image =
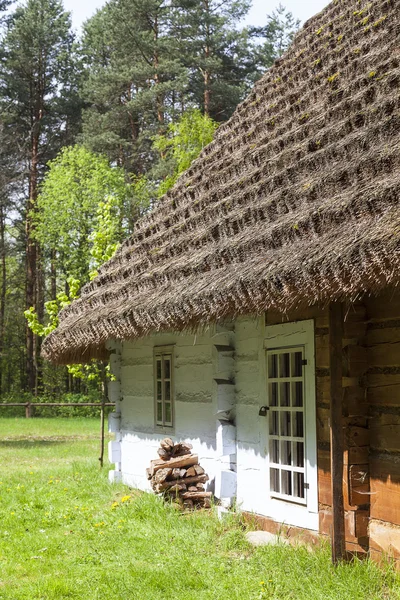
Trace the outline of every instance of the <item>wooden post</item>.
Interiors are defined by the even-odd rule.
[[[102,398],[100,417],[101,442],[100,445],[100,455],[99,459],[101,468],[103,467],[104,459],[104,447],[105,431],[104,433],[105,426],[104,428],[105,420],[105,398],[103,393]]]
[[[330,427],[331,463],[333,519],[332,532],[332,563],[336,564],[345,558],[345,532],[343,486],[344,437],[343,432],[343,387],[342,383],[343,371],[342,361],[343,357],[342,347],[343,333],[343,314],[342,303],[330,303],[329,310],[329,349],[330,371]]]
[[[32,414],[32,411],[31,402],[29,401],[25,403],[25,412],[26,418],[31,418]]]
[[[103,467],[104,459],[104,444],[105,434],[104,430],[105,420],[105,411],[104,411],[107,398],[107,380],[105,366],[104,362],[101,366],[102,386],[101,410],[100,415],[100,428],[101,432],[100,455],[99,460],[101,469]]]

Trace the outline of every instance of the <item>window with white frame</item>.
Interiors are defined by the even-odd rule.
[[[267,351],[267,374],[270,417],[269,422],[270,466],[270,488],[271,496],[301,503],[305,503],[305,461],[304,402],[304,348],[299,347]]]
[[[154,377],[155,399],[155,423],[157,427],[174,428],[174,409],[173,386],[173,347],[169,346],[154,347]]]

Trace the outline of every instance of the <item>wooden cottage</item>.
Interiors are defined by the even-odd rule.
[[[300,530],[332,536],[337,557],[342,553],[343,525],[347,550],[389,554],[400,559],[400,196],[400,0],[336,0],[302,27],[289,51],[264,76],[211,143],[150,214],[139,221],[135,233],[101,269],[97,278],[83,289],[82,297],[62,312],[59,328],[45,340],[44,355],[57,364],[109,357],[116,380],[110,384],[110,396],[118,402],[112,421],[117,440],[111,444],[112,477],[147,490],[146,470],[163,436],[191,441],[210,477],[209,487],[226,505],[236,497],[238,506],[263,517],[263,525],[273,531],[284,522],[292,533]]]

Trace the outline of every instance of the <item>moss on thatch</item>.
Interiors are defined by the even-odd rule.
[[[377,0],[366,3],[353,0],[334,1],[324,11],[306,23],[288,52],[265,75],[227,123],[220,127],[214,140],[149,215],[138,223],[135,234],[123,244],[115,257],[103,266],[97,278],[83,289],[82,297],[62,313],[59,328],[45,340],[43,355],[58,363],[80,361],[104,354],[105,343],[109,338],[129,339],[157,331],[194,328],[219,319],[246,313],[260,313],[270,307],[285,311],[300,304],[310,304],[331,299],[355,299],[361,292],[373,293],[399,280],[400,188],[400,0]]]

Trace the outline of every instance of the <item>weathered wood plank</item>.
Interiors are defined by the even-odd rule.
[[[382,552],[386,554],[386,556],[400,560],[400,527],[384,522],[371,519],[369,527],[370,541],[370,549],[378,552]]]
[[[380,406],[396,407],[400,406],[400,379],[400,375],[382,375],[378,376],[382,379],[382,385],[378,386],[369,386],[367,390],[367,397],[368,401],[371,405]],[[399,383],[390,384],[390,383],[397,378]]]
[[[368,348],[368,365],[375,367],[386,367],[393,366],[395,367],[400,366],[400,342],[394,342],[396,343],[384,344],[380,344],[372,346]]]
[[[380,450],[395,452],[400,452],[400,415],[396,414],[383,414],[379,415],[375,415],[373,419],[371,419],[370,426],[370,439],[371,447]]]
[[[370,459],[370,479],[371,502],[371,518],[389,522],[400,526],[400,455],[390,456],[391,455],[383,456],[381,455],[377,457],[373,455]]]
[[[329,308],[329,357],[330,379],[330,391],[331,403],[330,407],[331,453],[332,501],[332,560],[335,565],[345,557],[345,528],[343,486],[343,460],[344,446],[343,423],[343,387],[342,383],[343,371],[342,343],[343,337],[343,306],[339,303],[330,303]]]
[[[198,464],[198,456],[191,454],[181,457],[173,458],[167,461],[161,460],[152,460],[151,462],[150,471],[152,477],[160,468],[169,468],[188,467],[193,465]]]
[[[318,500],[319,504],[327,506],[332,506],[332,494],[330,466],[330,452],[326,450],[322,450],[318,449],[317,457],[318,471]]]

